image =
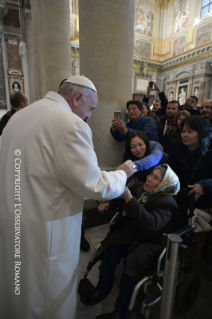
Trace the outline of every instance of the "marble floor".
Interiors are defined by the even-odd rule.
[[[194,305],[192,307],[187,313],[180,315],[174,312],[173,319],[212,319],[212,283],[203,277],[202,276],[201,290]],[[118,287],[114,284],[113,290],[106,300],[96,305],[92,306],[86,306],[81,303],[79,296],[78,295],[77,315],[77,319],[95,319],[97,315],[104,313],[113,311],[116,298],[118,294]],[[86,229],[85,234],[91,246],[90,251],[86,253],[81,251],[80,256],[80,272],[79,279],[83,278],[86,269],[89,261],[95,248],[103,238],[105,238],[109,228],[108,224],[100,226]],[[91,282],[95,286],[98,281],[99,269],[98,270],[99,262],[93,268],[89,274],[88,277]],[[158,304],[151,310],[151,319],[160,319],[160,304]]]

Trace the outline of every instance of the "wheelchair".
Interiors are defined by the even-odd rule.
[[[185,257],[184,251],[187,247],[191,251],[195,251],[194,244],[194,239],[192,235],[195,226],[191,226],[191,219],[193,215],[194,205],[193,197],[187,214],[188,212],[188,217],[184,218],[184,221],[187,220],[187,228],[186,226],[174,233],[182,238],[183,249],[180,257],[178,277],[176,283],[175,310],[179,313],[185,313],[192,307],[199,293],[201,286],[201,276],[193,268],[189,261]],[[160,302],[163,289],[164,269],[164,261],[167,249],[166,246],[167,238],[167,234],[164,234],[164,247],[158,259],[154,269],[149,269],[146,275],[142,280],[138,282],[134,290],[129,307],[127,318],[150,318],[150,312],[153,306],[154,306]],[[102,259],[104,253],[100,243],[98,244],[94,251],[92,256],[89,262],[83,279],[79,282],[78,291],[79,295],[82,296],[90,292],[95,288],[87,278],[88,275],[94,265]],[[115,229],[117,217],[123,213],[119,203],[117,206],[117,212],[110,223],[110,229],[109,233]],[[153,301],[149,299],[149,290],[151,286],[154,286],[156,297]],[[119,287],[120,279],[117,275],[115,281]],[[119,275],[122,272],[119,267],[123,268],[121,264],[117,267]]]

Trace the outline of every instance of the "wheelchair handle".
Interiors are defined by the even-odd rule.
[[[157,276],[160,277],[161,273],[161,262],[166,252],[166,247],[165,247],[160,255],[158,259],[157,268]]]

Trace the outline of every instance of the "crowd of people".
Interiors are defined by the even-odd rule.
[[[136,284],[144,275],[147,268],[151,267],[162,249],[162,232],[170,233],[177,229],[176,220],[180,217],[177,196],[186,189],[184,205],[188,207],[190,196],[194,194],[195,207],[212,214],[212,104],[211,100],[203,101],[199,109],[197,108],[198,98],[194,96],[189,97],[182,106],[177,100],[169,101],[164,93],[155,82],[153,87],[148,87],[144,101],[131,100],[126,103],[128,120],[125,124],[121,119],[113,119],[110,131],[112,138],[116,141],[125,143],[123,162],[116,170],[111,172],[101,171],[93,147],[91,130],[86,123],[97,106],[98,102],[97,90],[92,82],[84,76],[74,76],[62,81],[58,93],[50,92],[42,99],[26,107],[28,103],[26,96],[19,92],[14,94],[11,98],[12,109],[1,120],[2,147],[0,157],[0,174],[2,181],[0,191],[0,216],[1,220],[0,265],[1,286],[0,291],[0,312],[4,318],[24,319],[33,318],[57,318],[61,319],[74,318],[76,307],[76,291],[83,203],[84,197],[104,201],[99,207],[99,211],[103,213],[109,209],[110,201],[119,196],[126,215],[120,219],[120,224],[102,243],[104,254],[101,266],[98,284],[94,290],[80,299],[86,306],[97,304],[106,298],[113,287],[115,268],[124,259],[124,271],[121,278],[120,288],[114,311],[96,318],[121,319],[126,315],[132,292]],[[151,90],[157,90],[159,99],[154,101],[152,109],[148,106]]]
[[[125,318],[133,290],[138,281],[145,276],[145,272],[155,261],[162,249],[161,238],[163,232],[173,232],[182,221],[182,216],[178,211],[187,212],[193,194],[196,208],[204,210],[212,216],[212,168],[211,164],[212,158],[212,101],[207,100],[202,103],[199,109],[197,108],[198,98],[193,96],[185,100],[183,106],[176,100],[168,101],[164,92],[154,82],[154,88],[158,91],[160,100],[154,101],[152,109],[148,106],[149,98],[152,87],[147,87],[147,94],[142,101],[132,100],[127,102],[127,116],[129,120],[126,124],[119,119],[113,119],[110,131],[113,138],[118,142],[125,141],[125,147],[124,160],[131,159],[136,166],[136,173],[128,180],[124,192],[120,197],[124,200],[123,208],[126,215],[119,220],[117,229],[112,231],[101,243],[104,253],[100,270],[99,280],[95,289],[81,297],[81,301],[87,306],[96,304],[107,298],[113,286],[116,267],[123,259],[124,268],[114,311],[97,317],[99,319],[120,319]],[[98,209],[102,213],[108,210],[111,202],[106,202],[99,205]]]

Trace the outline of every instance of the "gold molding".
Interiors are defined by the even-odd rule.
[[[148,61],[144,60],[148,63],[148,71],[153,72],[163,73],[166,72],[194,63],[201,61],[208,58],[212,57],[212,50],[210,51],[201,53],[194,56],[190,57],[185,60],[177,62],[175,62],[172,65],[165,67],[160,66],[152,65],[150,61]],[[132,64],[135,69],[139,69],[143,70],[143,66],[142,62],[136,61]],[[163,61],[162,64],[164,63]]]
[[[143,69],[141,63],[137,62],[133,62],[133,68],[136,69],[141,69],[142,70]]]
[[[168,6],[169,6],[173,5],[175,1],[173,0],[155,0],[155,6],[160,9],[163,9],[164,10],[168,8]]]
[[[74,58],[80,58],[79,50],[72,47],[71,50],[71,57]]]
[[[166,72],[174,69],[179,68],[183,66],[198,62],[205,59],[212,57],[212,51],[207,51],[209,52],[204,52],[192,57],[190,57],[183,61],[177,62],[176,61],[173,65],[162,68],[163,72]]]

